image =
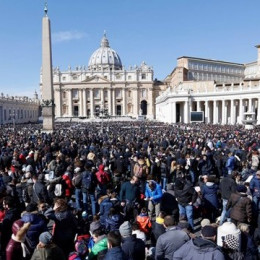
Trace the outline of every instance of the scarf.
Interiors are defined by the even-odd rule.
[[[24,242],[25,242],[25,239],[20,240],[19,241],[13,233],[11,237],[15,242],[21,243],[21,245],[23,253],[23,257],[25,258],[26,256],[30,254],[30,253],[27,247]]]

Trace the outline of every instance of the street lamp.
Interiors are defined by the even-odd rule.
[[[99,118],[101,118],[101,128],[100,130],[102,134],[103,132],[103,125],[104,121],[103,120],[109,116],[108,113],[108,109],[103,107],[99,108],[101,107],[97,107],[96,110],[96,116]]]

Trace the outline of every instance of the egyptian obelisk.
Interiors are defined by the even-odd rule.
[[[44,10],[45,14],[42,20],[42,105],[43,127],[43,132],[52,132],[54,129],[54,107],[53,80],[52,63],[52,59],[51,36],[51,31],[50,20],[48,16],[48,11],[47,4],[46,2]]]

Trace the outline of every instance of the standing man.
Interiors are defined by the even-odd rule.
[[[252,203],[253,201],[253,213],[256,219],[256,222],[259,229],[260,225],[260,216],[259,218],[260,212],[260,171],[257,171],[255,175],[250,182],[250,190],[253,198]]]
[[[237,184],[236,184],[235,180],[238,174],[238,172],[234,171],[231,174],[223,178],[220,183],[220,190],[222,201],[223,208],[222,211],[220,219],[220,225],[221,225],[225,222],[226,218],[226,214],[227,210],[226,209],[227,203],[232,193],[236,192],[236,188]]]
[[[185,232],[181,230],[177,229],[176,224],[177,224],[174,220],[172,216],[166,216],[164,219],[164,224],[163,224],[166,229],[166,231],[164,234],[160,235],[157,241],[156,246],[156,252],[155,259],[158,260],[172,260],[174,252],[187,242],[190,239],[186,232]]]
[[[151,220],[153,215],[154,209],[157,218],[159,216],[161,200],[162,196],[162,190],[161,186],[157,183],[155,181],[151,180],[146,184],[145,195],[147,201],[148,199],[148,204],[149,216]]]

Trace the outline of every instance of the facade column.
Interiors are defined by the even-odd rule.
[[[108,90],[108,114],[111,115],[112,115],[112,107],[111,98],[112,96],[111,91],[113,90],[109,89]]]
[[[61,93],[61,89],[58,89],[57,91],[58,97],[55,105],[56,107],[56,112],[55,116],[57,117],[61,117],[62,115],[62,108]]]
[[[78,94],[80,103],[79,101],[78,116],[78,117],[83,115],[83,101],[82,90],[80,89],[78,89]]]
[[[104,89],[102,88],[100,89],[101,95],[101,108],[100,106],[101,109],[105,107],[104,96]]]
[[[112,91],[112,103],[111,101],[112,107],[112,115],[115,116],[116,115],[115,106],[115,89],[110,90]]]
[[[94,118],[94,95],[92,87],[90,90],[90,117],[93,118]]]
[[[171,116],[172,114],[171,121],[172,123],[176,123],[176,102],[175,101],[171,103]]]
[[[244,110],[243,103],[243,99],[240,99],[239,102],[239,123],[242,124],[242,122],[244,119]]]
[[[208,101],[205,101],[205,123],[209,123],[209,114]]]
[[[155,118],[155,114],[154,110],[155,112],[154,106],[155,108],[155,102],[153,102],[153,90],[152,88],[148,88],[147,90],[148,92],[147,109],[147,113],[148,111],[147,115],[150,119],[154,119]]]
[[[72,101],[72,89],[69,89],[68,92],[68,116],[71,117],[73,116]]]
[[[138,92],[138,88],[134,88],[136,89],[133,89],[133,100],[132,98],[133,102],[133,115],[137,118],[138,118],[139,112],[139,103]]]
[[[125,116],[126,116],[126,91],[124,87],[122,90],[122,104],[123,102],[122,107],[122,115]]]
[[[86,117],[86,113],[87,109],[86,104],[86,89],[83,89],[83,95],[82,99],[83,105],[83,117]]]

